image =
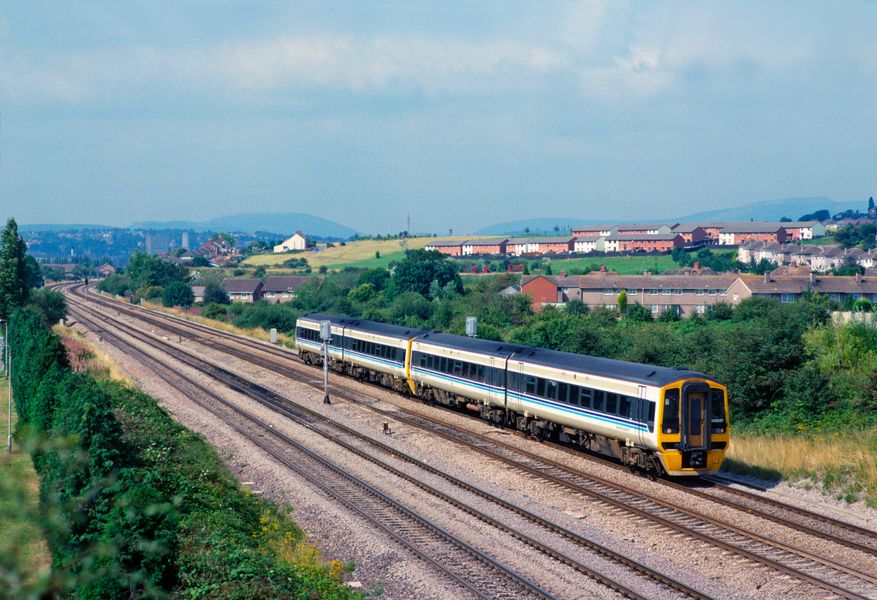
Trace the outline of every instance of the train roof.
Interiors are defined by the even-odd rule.
[[[699,372],[681,368],[671,368],[591,356],[538,348],[526,348],[511,359],[543,366],[573,370],[603,377],[619,379],[652,386],[664,386],[679,380],[689,378],[700,378],[716,381],[711,377]]]
[[[361,331],[392,337],[397,337],[401,339],[409,339],[427,332],[429,330],[408,327],[336,315],[314,313],[301,317],[310,320],[330,320],[333,324],[352,328]]]
[[[454,349],[458,349],[504,358],[518,351],[527,350],[525,346],[501,342],[431,331],[417,337],[416,341],[420,341]]]

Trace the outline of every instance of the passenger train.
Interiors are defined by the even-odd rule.
[[[450,407],[468,409],[497,425],[511,427],[543,439],[551,439],[590,449],[606,449],[624,464],[652,475],[684,476],[718,471],[729,442],[727,388],[703,373],[522,346],[326,314],[310,314],[297,319],[296,342],[301,358],[308,364],[322,364],[320,321],[331,322],[331,338],[328,344],[329,367],[337,372]]]

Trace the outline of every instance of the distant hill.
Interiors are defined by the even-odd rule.
[[[720,221],[778,221],[783,217],[788,217],[794,220],[801,216],[826,208],[832,215],[854,207],[864,211],[867,207],[867,201],[835,201],[825,197],[804,197],[802,198],[786,198],[752,203],[742,206],[701,212],[671,219],[681,222]]]
[[[19,226],[19,230],[23,232],[52,232],[76,230],[97,230],[114,229],[115,227],[106,225],[88,224],[23,224]]]
[[[191,229],[197,231],[219,231],[252,233],[261,232],[269,232],[288,236],[298,230],[313,237],[347,239],[357,233],[355,230],[332,221],[304,213],[245,213],[220,217],[200,222],[188,221],[149,221],[134,223],[132,228],[155,229]]]
[[[496,224],[478,230],[472,235],[523,235],[528,227],[531,234],[538,234],[555,235],[554,226],[561,227],[561,235],[565,234],[573,227],[581,225],[605,224],[606,220],[597,221],[593,220],[568,218],[533,218]]]

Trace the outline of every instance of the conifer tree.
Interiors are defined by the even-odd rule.
[[[12,312],[27,301],[28,294],[28,271],[26,259],[26,244],[19,234],[17,224],[14,218],[10,218],[2,233],[2,245],[0,245],[0,319],[8,320]]]

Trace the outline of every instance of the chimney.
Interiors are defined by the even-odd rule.
[[[812,271],[810,271],[809,274],[809,281],[811,284],[815,283],[815,273]]]
[[[564,271],[560,271],[559,274],[561,277],[565,277],[566,276],[566,272]]]
[[[764,275],[764,283],[770,283],[770,272],[765,272]]]
[[[602,273],[606,273],[606,267],[605,265],[601,265],[600,268],[600,272]]]
[[[862,281],[862,275],[861,273],[857,271],[855,274],[855,279],[856,283],[861,283]]]
[[[693,270],[697,271],[700,269],[699,262],[700,261],[695,261],[693,264]]]

